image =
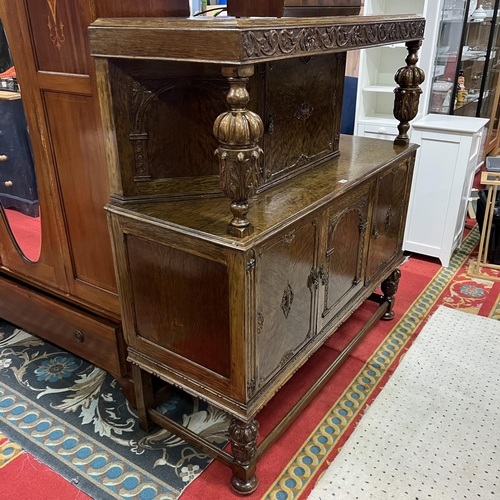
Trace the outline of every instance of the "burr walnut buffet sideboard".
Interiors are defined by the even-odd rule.
[[[91,51],[95,59],[106,141],[111,197],[107,207],[128,356],[131,363],[141,425],[147,429],[155,422],[191,442],[233,469],[232,486],[239,493],[250,493],[257,487],[256,462],[310,401],[376,321],[394,317],[393,306],[403,256],[401,249],[416,146],[408,144],[408,123],[416,114],[423,73],[416,66],[425,20],[417,16],[367,17],[349,16],[315,18],[177,19],[98,19],[90,28]],[[407,64],[396,73],[395,114],[401,123],[396,143],[339,135],[346,50],[405,41],[408,48]],[[366,298],[380,304],[373,316],[326,371],[259,446],[256,414]],[[228,412],[233,418],[229,431],[233,452],[224,451],[160,414],[154,409],[153,375]]]

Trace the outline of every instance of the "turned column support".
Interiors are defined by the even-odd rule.
[[[395,269],[381,284],[381,289],[383,293],[383,300],[389,301],[389,307],[385,314],[380,318],[383,320],[392,320],[395,315],[393,308],[395,303],[395,295],[397,292],[399,283],[401,276],[401,272],[399,269]]]
[[[230,110],[218,116],[215,121],[213,131],[220,144],[216,151],[219,161],[220,182],[224,194],[232,200],[230,207],[233,217],[227,228],[229,234],[242,238],[252,233],[254,228],[247,217],[249,209],[248,198],[254,194],[259,182],[259,173],[263,152],[258,143],[264,132],[263,122],[260,116],[246,108],[249,101],[249,95],[246,86],[249,77],[253,75],[254,69],[253,64],[243,66],[231,66],[222,68],[222,73],[228,80],[230,88],[226,98],[229,105]]]
[[[229,427],[229,435],[232,448],[232,452],[235,462],[235,467],[233,467],[233,475],[231,479],[231,485],[235,491],[241,494],[250,494],[258,487],[258,479],[255,474],[256,462],[254,459],[256,452],[257,440],[259,436],[259,425],[257,421],[253,420],[248,424],[240,421],[234,418]]]
[[[416,66],[418,59],[418,51],[422,43],[420,40],[406,42],[406,46],[408,51],[408,55],[405,60],[407,66],[399,69],[396,73],[394,78],[399,87],[394,90],[395,96],[393,115],[400,122],[398,126],[399,133],[394,142],[395,145],[409,145],[408,131],[410,127],[409,122],[414,119],[418,112],[419,101],[422,91],[419,85],[424,82],[425,78],[424,70]]]

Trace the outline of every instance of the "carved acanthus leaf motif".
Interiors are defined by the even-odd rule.
[[[341,50],[353,47],[361,48],[390,41],[394,43],[423,37],[425,21],[408,21],[367,24],[348,24],[340,26],[329,26],[309,28],[258,30],[243,33],[242,44],[244,59],[264,58],[281,54],[283,55],[316,52],[337,49]]]

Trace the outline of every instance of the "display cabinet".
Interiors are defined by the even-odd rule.
[[[356,113],[354,135],[392,140],[398,135],[397,122],[393,116],[393,98],[394,76],[393,68],[405,57],[405,45],[396,43],[360,51],[358,90],[356,100]],[[364,0],[364,15],[386,15],[412,13],[420,14],[426,18],[425,38],[420,53],[419,65],[424,71],[426,75],[432,75],[435,50],[435,36],[438,26],[443,0]],[[428,102],[431,79],[429,78],[421,84],[422,91],[421,102]],[[420,108],[417,119],[423,116],[427,110],[425,105]]]
[[[474,0],[445,0],[436,39],[437,48],[432,76],[432,86],[428,109],[430,113],[451,114],[463,116],[489,118],[490,122],[485,144],[485,153],[490,153],[496,150],[498,142],[498,129],[497,110],[499,99],[500,37],[498,9],[500,0],[486,0],[482,2]]]

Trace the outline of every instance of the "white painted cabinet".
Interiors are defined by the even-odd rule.
[[[397,127],[398,123],[393,116],[395,80],[394,75],[398,69],[405,66],[405,59],[408,53],[405,44],[395,44],[386,46],[361,50],[360,57],[356,106],[355,135],[392,140],[398,135]],[[415,119],[421,118],[426,112],[433,70],[436,48],[436,37],[443,0],[365,0],[363,15],[410,14],[420,14],[426,18],[425,38],[422,47],[419,52],[419,61],[418,66],[422,68],[427,76],[421,87],[423,91],[420,100],[419,113]]]
[[[462,239],[468,202],[475,173],[480,168],[481,152],[486,134],[488,119],[430,114],[419,120],[412,122],[411,142],[421,145],[417,153],[403,248],[405,250],[439,258],[443,266],[448,267],[453,251],[459,246]]]

